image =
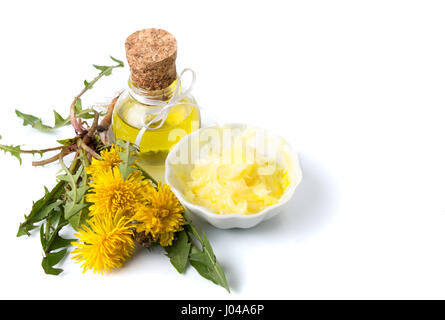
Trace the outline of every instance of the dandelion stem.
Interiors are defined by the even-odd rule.
[[[66,148],[65,147],[62,151],[54,156],[44,160],[38,161],[33,161],[32,164],[34,166],[43,166],[50,163],[57,161],[59,158],[60,157],[64,157],[69,154],[73,152],[71,151]]]
[[[37,150],[22,150],[19,152],[23,153],[32,154],[40,153],[44,153],[53,151],[60,150],[64,148],[64,146],[59,146],[57,147],[52,148]]]

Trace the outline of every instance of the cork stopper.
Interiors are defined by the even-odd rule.
[[[176,67],[177,45],[176,40],[172,34],[164,30],[151,28],[138,31],[130,35],[127,39],[125,45],[127,58],[130,68],[132,80],[136,86],[148,90],[160,90],[169,86],[176,78]]]

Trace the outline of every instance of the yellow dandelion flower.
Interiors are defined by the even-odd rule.
[[[133,171],[124,181],[118,166],[110,170],[104,171],[97,175],[94,180],[90,183],[91,191],[86,196],[86,200],[91,203],[90,212],[91,216],[106,214],[115,214],[120,210],[126,210],[127,215],[131,216],[139,203],[145,202],[144,191],[149,184],[148,180],[144,180],[140,170]]]
[[[118,167],[121,162],[122,162],[119,156],[119,150],[118,146],[114,145],[108,150],[103,150],[100,154],[103,160],[100,160],[93,158],[91,163],[86,170],[88,175],[92,175],[93,179],[99,174],[104,171],[106,171]]]
[[[146,235],[151,234],[151,235],[155,241],[160,241],[161,246],[167,246],[171,245],[176,232],[183,230],[183,225],[185,224],[184,213],[184,208],[171,190],[168,185],[160,185],[158,189],[150,188],[146,188],[146,192],[145,197],[149,204],[140,204],[137,208],[133,219],[140,223],[135,224],[136,232],[145,232]]]
[[[89,220],[89,227],[85,227],[79,231],[79,233],[75,235],[80,241],[71,243],[77,247],[72,252],[73,256],[72,259],[81,264],[84,273],[91,268],[95,272],[103,273],[104,271],[109,273],[113,269],[121,267],[124,261],[131,257],[135,249],[135,244],[132,236],[133,232],[131,228],[132,226],[129,219],[124,214],[116,214],[115,216],[107,215],[103,215],[97,216]]]

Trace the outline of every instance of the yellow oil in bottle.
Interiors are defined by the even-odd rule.
[[[142,138],[140,145],[140,152],[155,157],[159,154],[167,154],[172,147],[184,136],[199,128],[200,124],[200,114],[198,108],[194,106],[185,104],[180,104],[172,108],[168,115],[164,124],[161,128],[152,131],[147,130]],[[138,127],[130,124],[128,120],[132,115],[130,115],[134,106],[130,102],[121,106],[121,112],[114,113],[113,118],[113,130],[117,138],[132,142],[134,142],[140,131],[142,126]]]
[[[163,125],[159,128],[152,130],[146,130],[141,140],[139,147],[140,152],[139,157],[139,164],[159,180],[162,180],[165,160],[172,147],[182,138],[186,135],[200,128],[200,112],[198,108],[190,98],[185,98],[173,107],[169,112]],[[132,95],[127,93],[122,96],[117,103],[114,111],[112,127],[116,139],[120,139],[134,143],[142,127],[153,119],[156,115],[148,111],[159,109],[161,107],[144,104],[135,99]],[[149,127],[155,127],[159,123],[154,123]]]

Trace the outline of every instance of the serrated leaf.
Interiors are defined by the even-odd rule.
[[[230,291],[224,272],[217,260],[209,241],[204,233],[201,237],[196,229],[191,222],[186,226],[186,230],[188,231],[200,242],[202,251],[195,246],[191,247],[189,258],[190,264],[197,270],[200,275],[216,284],[221,286],[225,288],[229,293]]]
[[[65,248],[71,245],[72,242],[76,240],[77,239],[67,239],[63,238],[58,235],[57,235],[51,244],[49,248],[50,251],[53,251],[61,248]]]
[[[21,154],[22,152],[20,146],[8,145],[0,145],[0,150],[3,150],[6,154],[7,152],[9,153],[13,156],[17,158],[19,160],[20,166],[22,163]]]
[[[74,107],[76,117],[83,119],[91,119],[95,117],[95,114],[92,112],[86,112],[83,110],[82,103],[80,98],[77,98],[75,102]],[[88,85],[90,84],[89,82]]]
[[[23,126],[25,126],[29,125],[34,128],[41,131],[48,131],[52,129],[50,126],[43,124],[41,119],[35,116],[28,114],[23,113],[18,110],[15,110],[16,115],[23,120]]]
[[[47,219],[47,225],[48,223],[51,227],[52,226],[56,224],[59,223],[62,216],[62,211],[58,211],[56,212],[51,213],[53,214],[48,215]]]
[[[48,262],[46,258],[43,258],[42,261],[42,268],[43,268],[45,273],[51,275],[58,275],[63,272],[63,269],[59,268],[54,268],[48,264]]]
[[[70,217],[69,220],[68,220],[73,229],[78,230],[81,226],[85,224],[88,218],[89,212],[88,208],[89,206],[90,205],[86,205],[85,207],[76,214]]]
[[[58,200],[46,206],[36,213],[33,220],[36,222],[40,221],[46,218],[52,211],[61,206],[62,202],[63,201]]]
[[[97,69],[101,71],[107,70],[109,67],[107,66],[102,66],[93,64],[93,66]]]
[[[64,269],[57,268],[53,268],[54,266],[55,265],[59,263],[65,256],[67,252],[67,248],[59,251],[50,253],[42,259],[42,266],[46,274],[56,275],[60,274],[63,270]]]
[[[27,225],[20,226],[16,236],[18,237],[26,235],[30,236],[30,231],[37,227],[36,226],[32,224],[25,224]]]
[[[72,204],[72,202],[66,203],[64,214],[64,218],[68,220],[72,218],[73,216],[77,214],[83,209],[89,207],[89,204],[87,203],[78,203]]]
[[[95,68],[101,71],[101,75],[107,76],[111,75],[113,69],[119,67],[123,67],[123,62],[114,58],[110,56],[110,57],[113,61],[118,62],[118,65],[116,66],[95,65],[93,65]],[[87,85],[91,88],[92,87],[91,83],[90,83]]]
[[[139,170],[142,174],[144,178],[148,180],[155,189],[158,189],[159,185],[159,182],[153,177],[149,174],[143,166],[138,163],[138,160],[136,160],[135,164]]]
[[[50,212],[46,210],[48,206],[52,206],[52,203],[58,202],[60,198],[64,191],[65,181],[61,181],[49,192],[45,187],[45,195],[40,199],[33,204],[31,211],[29,215],[25,216],[25,221],[20,224],[17,236],[28,235],[30,231],[36,227],[34,224],[44,219],[46,214]]]
[[[133,167],[133,163],[137,160],[137,158],[134,154],[134,149],[130,144],[128,141],[124,143],[126,144],[118,144],[120,149],[123,150],[119,152],[119,156],[122,161],[120,164],[120,169],[122,176],[123,180],[127,180],[125,179],[136,169],[134,165]]]
[[[81,112],[83,108],[82,107],[82,103],[80,98],[77,98],[75,102],[74,107],[75,113],[79,113]]]
[[[73,138],[69,139],[57,140],[58,143],[65,146],[70,146],[76,143],[77,139],[78,138]]]
[[[64,218],[70,223],[73,228],[77,230],[82,222],[85,220],[86,214],[84,209],[88,208],[90,205],[89,203],[85,203],[84,197],[88,190],[90,186],[86,185],[79,186],[80,177],[84,172],[85,169],[82,167],[73,175],[64,165],[63,168],[66,174],[57,176],[59,180],[67,182],[70,186],[70,190],[66,192],[68,200],[66,200],[64,207]]]
[[[53,110],[55,122],[54,126],[52,129],[60,128],[69,124],[70,124],[70,119],[69,117],[65,119],[60,115],[57,111]]]
[[[81,168],[78,170],[73,174],[66,168],[65,173],[66,171],[66,174],[62,174],[57,176],[56,178],[59,180],[68,182],[70,185],[70,186],[72,189],[76,187],[77,186],[77,182],[79,178],[83,172],[84,168]]]
[[[220,265],[216,261],[214,257],[210,258],[207,252],[203,251],[199,251],[197,248],[192,248],[189,259],[190,259],[190,264],[197,270],[200,275],[216,284],[221,286],[225,288],[229,293],[230,291],[226,278],[223,271]]]
[[[76,195],[74,195],[74,190],[68,191],[66,193],[69,197],[71,199],[80,199],[84,197],[87,192],[90,188],[89,184],[84,186],[80,186],[76,188]]]
[[[0,150],[4,151],[6,153],[10,153],[10,154],[18,159],[20,163],[21,166],[22,162],[21,155],[23,153],[39,154],[42,155],[42,152],[37,150],[30,150],[26,151],[21,149],[21,146],[17,145],[18,146],[10,145],[1,145],[0,143]],[[0,139],[2,138],[0,135]]]
[[[180,231],[177,238],[174,242],[173,245],[165,248],[167,255],[170,259],[170,261],[179,273],[183,273],[186,267],[188,262],[191,245],[186,231]]]
[[[63,118],[57,111],[53,110],[54,118],[54,125],[50,126],[43,123],[41,119],[33,115],[23,113],[18,110],[15,110],[17,116],[23,120],[23,125],[25,126],[29,125],[35,129],[46,132],[57,129],[61,128],[70,124],[70,116]],[[89,119],[94,118],[94,113],[87,113],[83,112],[80,98],[76,100],[75,107],[75,115],[83,119]]]
[[[38,154],[42,155],[43,154],[41,151],[37,150],[23,150],[22,151],[21,146],[17,145],[18,146],[10,145],[1,145],[0,143],[0,150],[4,151],[5,153],[9,152],[12,156],[16,157],[19,161],[20,165],[22,164],[21,154],[23,153],[34,154]]]
[[[47,257],[48,263],[51,266],[53,266],[60,262],[65,256],[67,252],[67,249],[64,249],[59,251],[50,253]]]
[[[116,67],[122,67],[124,66],[124,62],[117,59],[112,56],[109,57],[114,61],[118,63],[118,66]]]
[[[90,119],[92,119],[96,116],[95,115],[94,113],[81,113],[83,114],[79,114],[77,117],[85,120]],[[100,117],[102,114],[103,113],[99,113]]]
[[[29,125],[35,129],[46,132],[60,128],[70,124],[70,119],[69,117],[65,118],[62,117],[57,111],[53,110],[54,118],[54,126],[51,126],[43,124],[42,120],[34,115],[28,114],[23,113],[18,110],[15,110],[17,116],[23,120],[23,125],[25,126]]]
[[[47,218],[45,222],[40,229],[40,235],[43,251],[45,256],[42,260],[42,267],[46,273],[56,275],[63,271],[62,269],[52,268],[61,261],[66,254],[68,245],[69,247],[72,239],[67,239],[60,237],[59,232],[69,223],[64,218],[61,210],[58,211],[53,211]]]
[[[208,280],[209,280],[218,285],[220,285],[214,275],[214,273],[211,266],[209,266],[208,262],[203,262],[195,260],[194,260],[190,258],[190,263],[198,272],[201,276]],[[191,255],[194,254],[200,254],[198,250],[196,248],[192,248]]]
[[[128,166],[123,163],[120,163],[120,170],[122,174],[122,179],[124,180],[128,179],[127,178],[135,169],[134,167]]]
[[[17,116],[23,120],[23,125],[25,126],[29,125],[34,128],[41,131],[50,131],[64,126],[70,124],[70,117],[64,118],[58,113],[54,110],[54,126],[45,125],[40,118],[30,114],[26,114],[19,111],[20,110],[15,110]],[[94,79],[89,83],[86,79],[84,82],[85,87],[87,90],[92,88],[95,83],[103,76],[107,76],[111,75],[113,69],[116,68],[123,67],[124,66],[123,62],[117,59],[110,56],[113,61],[119,64],[114,66],[92,65],[97,69],[102,72]],[[76,116],[83,119],[90,119],[94,117],[94,113],[83,113],[81,102],[81,98],[77,98],[75,102],[75,107],[74,107]]]

